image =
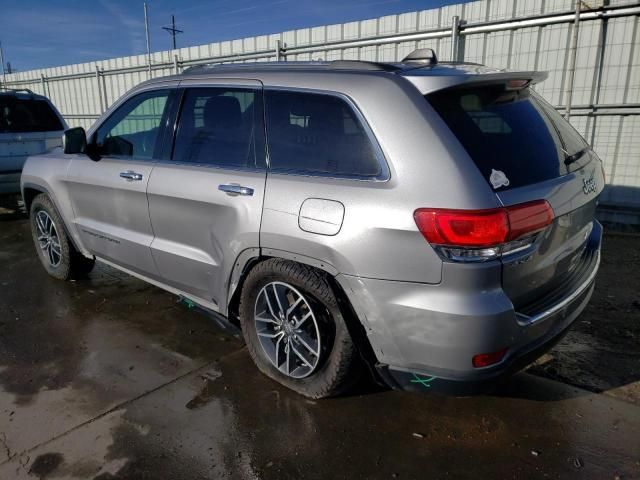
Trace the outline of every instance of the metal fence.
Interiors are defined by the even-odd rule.
[[[577,23],[574,0],[481,0],[433,9],[341,24],[329,25],[153,53],[149,62],[146,54],[17,73],[6,76],[6,86],[31,89],[49,96],[60,109],[70,125],[88,126],[117,98],[141,81],[182,71],[186,67],[199,64],[280,60],[320,60],[349,59],[379,61],[397,61],[416,48],[433,47],[441,59],[474,62],[500,68],[549,71],[549,78],[535,88],[551,103],[564,110],[571,91],[571,122],[592,145],[604,161],[608,185],[602,200],[608,219],[640,224],[640,63],[639,2],[626,0],[584,0]],[[578,24],[575,66],[572,61],[572,40]]]

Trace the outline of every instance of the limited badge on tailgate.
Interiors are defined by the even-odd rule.
[[[583,178],[583,191],[585,195],[587,195],[591,193],[595,193],[597,190],[597,184],[595,178],[595,168],[591,173],[589,179]]]

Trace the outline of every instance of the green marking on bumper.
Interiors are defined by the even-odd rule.
[[[426,388],[430,388],[430,383],[438,377],[434,377],[436,376],[426,377],[421,378],[416,374],[414,372],[413,376],[414,378],[410,380],[410,383],[415,383],[420,384]]]

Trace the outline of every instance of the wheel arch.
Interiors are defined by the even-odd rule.
[[[27,215],[31,216],[30,215],[30,211],[31,205],[36,196],[43,193],[47,194],[52,200],[55,205],[55,202],[47,190],[43,187],[32,184],[26,184],[22,190],[22,195]]]
[[[67,225],[61,209],[54,195],[53,196],[47,187],[29,182],[23,184],[22,189],[22,195],[27,215],[30,216],[30,210],[34,199],[41,194],[46,194],[54,205],[62,220],[64,230],[74,249],[78,252],[82,252],[74,237],[71,233]]]
[[[291,261],[309,266],[321,272],[325,277],[338,301],[339,306],[353,341],[360,355],[369,369],[374,379],[379,380],[374,367],[377,362],[377,358],[367,335],[365,327],[358,315],[355,308],[340,282],[335,278],[340,272],[329,263],[303,255],[272,249],[256,249],[245,250],[241,253],[236,261],[231,275],[226,317],[230,322],[239,327],[239,312],[240,298],[244,283],[250,272],[259,264],[269,259],[277,258]]]

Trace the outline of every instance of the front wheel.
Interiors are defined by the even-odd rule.
[[[257,265],[248,275],[241,294],[240,317],[244,337],[251,356],[258,367],[263,373],[291,389],[310,398],[320,398],[336,395],[345,391],[354,383],[359,365],[359,358],[334,294],[323,273],[304,265],[280,259],[269,259]]]
[[[63,221],[49,196],[45,194],[40,194],[34,198],[30,208],[31,229],[34,242],[38,255],[43,266],[50,275],[58,279],[66,280],[70,278],[82,277],[90,272],[94,265],[94,259],[87,258],[75,250],[64,229]]]

